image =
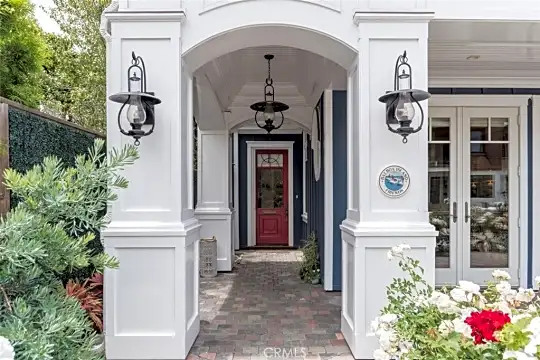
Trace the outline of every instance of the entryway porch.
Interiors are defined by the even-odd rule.
[[[250,250],[237,252],[238,258],[233,271],[229,273],[221,273],[215,278],[201,279],[200,288],[200,306],[201,326],[200,333],[191,350],[189,359],[253,359],[276,358],[303,359],[353,359],[340,330],[341,292],[327,292],[319,285],[312,285],[301,281],[298,272],[302,255],[299,250]]]

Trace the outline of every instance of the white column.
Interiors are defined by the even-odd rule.
[[[125,174],[130,182],[128,189],[119,193],[119,199],[111,208],[112,222],[103,232],[106,251],[117,258],[120,264],[118,269],[105,271],[105,310],[106,356],[108,360],[163,359],[184,359],[199,332],[198,269],[199,224],[190,205],[189,185],[192,156],[189,128],[192,118],[192,77],[181,61],[181,24],[185,16],[184,12],[152,13],[132,13],[112,12],[107,14],[102,30],[108,42],[107,73],[107,89],[109,94],[127,90],[127,69],[131,64],[131,51],[144,58],[147,72],[148,91],[153,91],[163,102],[155,108],[155,132],[149,136],[142,138],[139,148],[140,158],[135,164],[126,168]],[[109,148],[119,148],[134,141],[120,134],[117,124],[118,104],[107,102],[107,144]]]
[[[347,219],[341,224],[343,245],[342,254],[343,260],[342,331],[356,359],[372,358],[373,350],[378,347],[377,339],[370,329],[370,323],[377,316],[386,302],[386,287],[394,278],[402,275],[396,263],[387,261],[386,253],[393,246],[404,242],[412,246],[411,255],[419,259],[424,268],[427,281],[433,284],[435,271],[435,231],[429,220],[427,205],[428,201],[427,102],[423,102],[425,121],[423,130],[410,136],[408,144],[402,144],[402,137],[388,131],[385,121],[386,107],[377,99],[387,91],[393,90],[394,69],[397,58],[405,49],[412,69],[413,88],[428,90],[427,57],[428,24],[433,14],[420,12],[412,13],[355,13],[354,20],[359,29],[358,62],[348,71],[348,169],[348,204]],[[379,189],[379,176],[382,170],[391,164],[403,167],[410,175],[410,185],[407,192],[398,198],[390,198]],[[418,115],[412,125],[419,125]]]
[[[229,175],[231,164],[229,149],[229,130],[199,130],[198,143],[198,203],[196,209],[196,215],[202,225],[201,232],[201,238],[207,238],[216,237],[218,245],[218,271],[231,271],[233,263],[233,252],[234,248],[233,239],[232,215],[229,206]]]

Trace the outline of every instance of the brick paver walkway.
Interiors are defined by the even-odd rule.
[[[237,253],[241,256],[232,273],[221,273],[215,278],[207,279],[201,278],[200,294],[201,331],[189,355],[188,360],[202,359],[353,359],[348,348],[340,331],[340,310],[341,302],[340,293],[324,291],[321,286],[303,283],[299,278],[298,271],[302,252],[290,250],[258,250]]]

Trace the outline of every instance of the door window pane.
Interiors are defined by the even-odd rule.
[[[283,195],[284,191],[283,186],[283,170],[280,168],[258,168],[258,185],[257,208],[266,209],[280,208],[283,207]]]
[[[436,268],[450,268],[450,220],[451,222],[450,209],[450,143],[436,144],[429,144],[429,201],[428,208],[430,215],[430,222],[436,229],[439,233],[436,239]]]
[[[471,154],[471,161],[470,192],[471,196],[470,221],[470,262],[472,268],[508,268],[509,264],[508,195],[509,188],[508,177],[508,144],[485,143],[485,150],[483,154]]]

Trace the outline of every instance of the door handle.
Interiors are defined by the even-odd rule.
[[[467,223],[471,216],[469,214],[469,206],[468,202],[465,202],[465,223]]]
[[[452,207],[452,214],[448,214],[452,217],[454,223],[456,223],[458,218],[457,213],[457,202],[454,201]]]

